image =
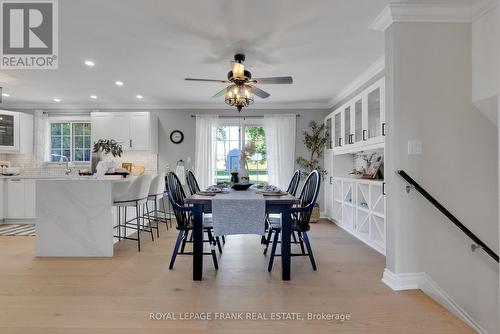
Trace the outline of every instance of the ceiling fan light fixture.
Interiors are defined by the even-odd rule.
[[[241,109],[250,105],[254,102],[252,94],[252,90],[249,85],[241,84],[235,84],[227,89],[225,97],[225,103],[233,107],[236,107],[240,112]]]

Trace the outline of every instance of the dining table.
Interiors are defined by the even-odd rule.
[[[300,200],[294,196],[287,194],[286,195],[264,196],[266,214],[281,214],[281,260],[282,280],[286,281],[291,279],[291,235],[292,215],[291,210],[293,206],[300,203]],[[203,213],[212,213],[212,199],[216,196],[208,196],[200,194],[194,194],[186,198],[185,203],[193,206],[193,270],[192,274],[195,281],[199,281],[203,279]],[[249,190],[233,191],[231,192],[238,192],[238,196],[244,198],[246,194],[249,200],[254,197],[253,194],[254,190],[248,189]],[[231,196],[231,193],[222,195],[223,196]],[[265,217],[263,217],[262,224],[264,224]]]

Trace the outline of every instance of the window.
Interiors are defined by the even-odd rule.
[[[231,171],[238,171],[240,164],[240,151],[245,148],[250,155],[247,158],[247,163],[250,180],[251,183],[260,182],[268,182],[266,151],[264,127],[257,125],[229,125],[219,126],[217,130],[216,163],[216,179],[217,183],[229,182],[231,175]]]
[[[51,162],[59,162],[62,156],[66,157],[69,161],[76,162],[89,162],[91,155],[91,126],[89,122],[59,122],[55,123],[51,123]]]

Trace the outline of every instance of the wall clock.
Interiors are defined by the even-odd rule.
[[[179,130],[173,130],[170,135],[170,139],[173,143],[178,144],[182,142],[184,138],[184,134]]]

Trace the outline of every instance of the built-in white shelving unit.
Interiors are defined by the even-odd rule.
[[[377,181],[349,178],[343,178],[333,177],[333,185],[334,193],[332,207],[333,217],[328,217],[333,220],[341,227],[381,253],[385,255],[386,228],[385,211],[386,201],[384,191],[384,183],[381,181]]]

